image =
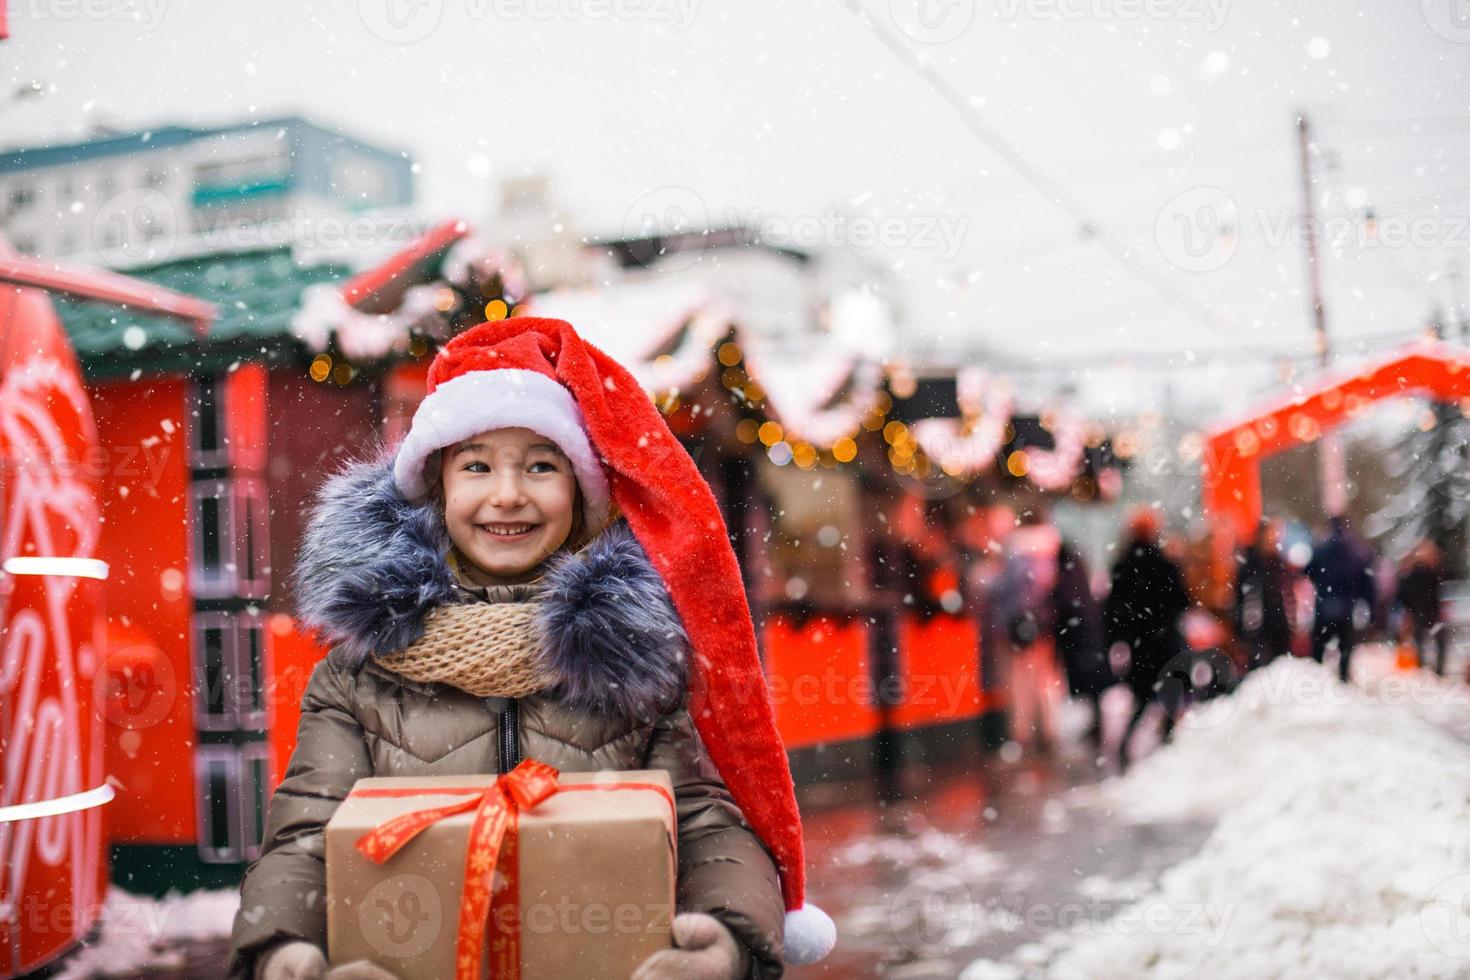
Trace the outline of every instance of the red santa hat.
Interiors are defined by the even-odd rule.
[[[567,321],[545,318],[519,317],[480,324],[449,341],[436,356],[428,372],[428,391],[394,460],[395,483],[407,500],[421,499],[432,483],[430,466],[437,452],[469,436],[500,427],[523,426],[554,441],[568,456],[580,485],[590,528],[602,528],[613,500],[663,579],[693,647],[690,710],[701,738],[748,823],[776,858],[786,910],[783,959],[790,964],[812,963],[826,955],[835,943],[835,925],[821,909],[806,904],[802,829],[786,753],[777,731],[738,564],[712,491],[641,385],[623,366],[581,338]]]

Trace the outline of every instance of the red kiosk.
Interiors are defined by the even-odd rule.
[[[74,356],[48,294],[57,292],[122,304],[206,326],[212,311],[208,305],[118,275],[69,269],[18,254],[0,240],[0,468],[0,637],[0,889],[0,976],[32,971],[56,960],[87,935],[100,914],[108,870],[103,808],[115,795],[104,769],[104,729],[115,714],[108,699],[110,668],[102,608],[108,565],[98,558],[108,463]]]

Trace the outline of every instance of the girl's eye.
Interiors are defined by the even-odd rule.
[[[557,472],[557,465],[548,461],[538,461],[528,465],[533,472]],[[481,473],[490,472],[487,464],[481,461],[472,461],[467,463],[462,467],[462,471]],[[537,467],[545,467],[538,471]]]

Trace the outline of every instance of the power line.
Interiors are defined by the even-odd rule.
[[[1171,282],[1137,260],[1136,253],[1099,224],[1084,204],[1027,158],[1001,134],[982,121],[967,97],[939,72],[924,63],[888,29],[871,16],[860,0],[838,0],[859,23],[869,29],[886,48],[925,82],[954,111],[969,130],[1073,222],[1079,239],[1094,241],[1118,264],[1153,291],[1212,332],[1229,337],[1211,314]]]

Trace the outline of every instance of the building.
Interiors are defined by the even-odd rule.
[[[359,140],[292,116],[204,128],[169,125],[127,133],[105,133],[80,142],[0,151],[0,228],[18,251],[45,257],[76,257],[115,267],[157,263],[180,255],[261,244],[266,240],[328,238],[351,215],[410,205],[414,197],[414,165],[408,153]]]

